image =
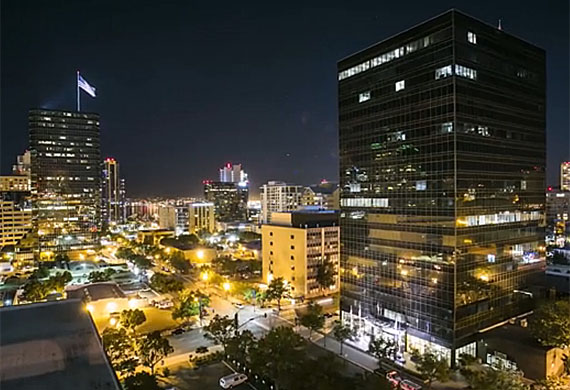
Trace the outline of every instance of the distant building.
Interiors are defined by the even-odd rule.
[[[22,170],[22,175],[0,176],[0,249],[6,246],[16,246],[32,229],[32,211],[30,199],[30,179],[29,172]]]
[[[299,185],[293,185],[278,181],[270,181],[267,183],[260,187],[261,213],[261,217],[262,223],[269,223],[271,220],[271,213],[278,212],[285,212],[297,210],[301,204],[301,199],[304,191],[304,187]]]
[[[247,204],[247,221],[253,224],[260,224],[261,222],[261,201],[257,200],[250,200]]]
[[[242,222],[247,220],[247,206],[249,191],[246,183],[222,182],[204,181],[204,194],[206,201],[213,203],[215,212],[215,218],[217,222]]]
[[[17,161],[15,165],[13,165],[12,171],[13,175],[25,175],[29,177],[31,174],[31,154],[29,150],[26,150],[24,154],[17,156]]]
[[[39,238],[39,251],[47,253],[87,249],[97,247],[101,223],[100,202],[101,192],[99,115],[94,113],[32,109],[29,113],[33,218],[34,228]]]
[[[107,158],[103,161],[102,212],[103,223],[107,226],[111,224],[119,224],[125,222],[126,217],[125,202],[125,184],[123,179],[121,179],[119,162],[112,158]]]
[[[309,186],[304,189],[301,200],[301,207],[317,207],[321,209],[333,210],[337,210],[340,208],[339,201],[339,190],[338,183],[323,182],[318,185]]]
[[[219,173],[219,182],[243,183],[248,183],[248,176],[242,168],[242,164],[235,164],[227,163],[224,167],[220,168]]]
[[[2,364],[0,375],[0,387],[4,390],[39,389],[95,389],[118,390],[122,388],[106,356],[100,337],[84,304],[79,300],[62,300],[60,301],[11,306],[0,308],[0,328],[2,332],[0,339],[0,360]]]
[[[147,230],[138,230],[137,235],[136,241],[142,244],[151,245],[155,245],[155,246],[159,245],[162,239],[167,238],[175,238],[175,231],[167,229],[151,229]]]
[[[127,218],[132,217],[136,217],[143,220],[149,221],[153,221],[158,219],[158,213],[162,203],[158,201],[143,199],[126,199],[126,212]]]
[[[333,211],[308,212],[296,211],[297,212],[273,213],[270,224],[262,224],[262,260],[263,280],[268,283],[275,278],[282,277],[291,287],[291,296],[309,298],[331,294],[339,291],[340,233],[338,222],[338,213]],[[328,263],[334,273],[334,283],[329,286],[321,286],[317,281],[318,268]]]
[[[206,231],[212,234],[215,230],[215,225],[214,204],[210,202],[195,202],[189,204],[188,209],[188,231],[195,234],[201,231]]]
[[[562,191],[550,188],[546,193],[546,220],[548,229],[555,243],[559,246],[564,246],[566,242],[567,233],[570,222],[570,191]]]
[[[561,165],[560,180],[560,189],[563,191],[570,191],[570,161],[566,161],[568,162],[563,162]]]
[[[175,206],[171,205],[161,205],[158,210],[158,223],[160,228],[163,229],[174,230],[177,225],[177,211]]]

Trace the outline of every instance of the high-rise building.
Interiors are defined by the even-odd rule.
[[[261,187],[260,186],[261,215],[262,223],[267,223],[271,221],[271,213],[276,212],[284,212],[297,210],[301,204],[301,199],[304,191],[304,187],[299,185],[293,185],[278,181],[270,181]]]
[[[31,204],[29,199],[30,193],[29,176],[25,175],[14,175],[12,176],[0,176],[0,249],[5,246],[12,245],[17,245],[20,240],[28,233],[32,230],[32,223]]]
[[[339,199],[340,191],[337,183],[323,182],[317,185],[312,185],[305,188],[302,195],[301,202],[301,207],[315,207],[320,209],[335,210],[339,210]]]
[[[188,209],[188,229],[189,233],[194,234],[198,233],[201,231],[206,231],[212,234],[215,230],[215,222],[214,203],[208,202],[194,202],[189,204]]]
[[[238,222],[247,220],[247,206],[249,191],[247,184],[242,182],[238,183],[232,182],[215,182],[207,180],[203,182],[204,186],[204,193],[206,201],[214,203],[215,215],[216,222]]]
[[[570,191],[570,161],[569,161],[561,163],[560,183],[560,187],[561,191]]]
[[[291,286],[291,293],[293,297],[313,298],[319,296],[332,294],[338,292],[339,285],[338,276],[340,251],[338,217],[338,212],[327,210],[312,212],[301,211],[278,213],[273,213],[271,224],[262,224],[262,264],[263,280],[268,283],[274,278],[282,277]],[[330,267],[329,271],[333,276],[333,283],[324,286],[319,283],[317,276],[320,271],[321,267]]]
[[[34,109],[29,112],[29,119],[33,218],[34,230],[38,233],[40,252],[53,253],[92,248],[98,245],[99,232],[101,223],[100,218],[101,175],[99,115],[94,113]]]
[[[248,181],[248,176],[242,168],[242,164],[235,164],[227,163],[224,167],[220,168],[219,173],[219,182],[245,183],[249,182]]]
[[[18,176],[26,175],[29,177],[31,173],[31,154],[29,150],[26,150],[23,155],[18,155],[16,163],[13,167],[12,171],[14,175],[20,175]]]
[[[401,349],[433,350],[452,360],[461,353],[475,354],[477,333],[493,325],[529,311],[531,299],[527,289],[544,265],[544,234],[545,106],[545,53],[542,49],[457,11],[451,10],[346,58],[338,63],[341,212],[341,306],[344,318],[357,326],[362,337],[383,334],[396,340]]]
[[[158,223],[160,228],[163,229],[174,230],[177,225],[177,218],[176,207],[172,205],[161,205],[158,210]]]
[[[125,222],[125,183],[120,174],[120,167],[118,162],[113,158],[107,158],[103,161],[102,206],[102,219],[104,224],[107,225],[121,223]]]

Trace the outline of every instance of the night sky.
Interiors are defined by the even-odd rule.
[[[32,107],[75,109],[75,73],[77,69],[99,92],[96,100],[82,94],[82,109],[101,114],[102,154],[119,160],[129,196],[161,195],[166,196],[200,195],[202,178],[216,178],[218,168],[228,161],[244,163],[254,189],[267,180],[281,180],[302,184],[312,184],[323,178],[334,180],[338,178],[337,100],[336,62],[342,58],[453,7],[492,24],[502,17],[504,29],[547,50],[548,91],[547,120],[548,148],[548,183],[555,184],[558,179],[558,164],[569,157],[569,1],[383,1],[329,1],[309,7],[306,2],[188,1],[45,1],[1,0],[1,169],[7,174],[15,157],[27,148],[27,110]]]

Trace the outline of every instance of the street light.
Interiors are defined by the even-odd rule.
[[[207,271],[205,271],[201,273],[201,278],[202,280],[207,282],[209,278],[209,275]]]
[[[230,290],[231,286],[229,282],[224,282],[223,284],[223,288],[227,293]]]

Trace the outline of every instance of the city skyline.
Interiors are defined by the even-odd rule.
[[[29,9],[14,2],[2,4],[3,34],[2,82],[4,97],[2,108],[2,172],[7,173],[16,156],[27,148],[27,111],[33,107],[72,109],[75,104],[75,71],[79,68],[86,79],[97,88],[98,99],[84,99],[82,109],[101,114],[102,157],[112,156],[121,161],[124,177],[128,179],[130,196],[159,196],[200,195],[203,176],[214,172],[224,161],[239,161],[247,168],[254,192],[268,180],[281,180],[295,184],[317,183],[323,178],[338,181],[335,72],[336,60],[451,8],[446,2],[417,6],[410,12],[402,5],[386,6],[365,4],[349,11],[336,3],[325,9],[303,7],[300,11],[279,13],[262,7],[247,9],[229,7],[223,11],[213,12],[206,6],[198,8],[163,5],[133,10],[98,2],[96,9],[73,6],[49,7],[41,5]],[[456,7],[492,25],[502,17],[504,30],[547,50],[547,83],[548,185],[556,185],[560,162],[568,159],[567,74],[567,5],[559,4],[543,9],[513,2],[498,4],[486,2],[473,5],[464,2]],[[89,11],[93,26],[74,21],[70,14]],[[47,28],[35,16],[57,21],[67,19],[53,28]],[[194,30],[211,32],[201,42],[191,38]],[[270,43],[285,36],[280,50],[275,50]],[[46,36],[44,40],[30,41],[39,33]],[[112,39],[112,45],[102,45],[96,41]],[[290,30],[290,20],[297,20],[295,31]],[[59,55],[63,51],[75,52],[73,56]],[[176,50],[183,43],[188,50]],[[67,31],[73,31],[76,38],[69,37]],[[262,29],[267,29],[267,34],[257,34]],[[146,27],[152,19],[154,27]]]

